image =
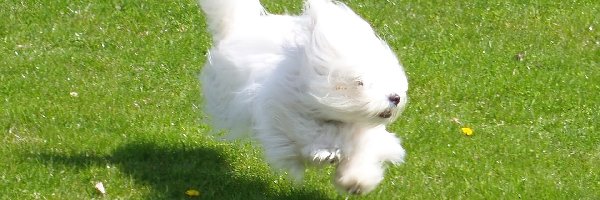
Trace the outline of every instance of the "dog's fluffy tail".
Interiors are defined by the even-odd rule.
[[[266,14],[265,10],[258,0],[198,0],[199,4],[206,16],[210,30],[215,41],[217,41],[225,37],[234,24],[241,23],[246,20],[249,20]]]

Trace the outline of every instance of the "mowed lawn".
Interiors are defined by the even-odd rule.
[[[344,1],[372,24],[381,37],[388,41],[403,63],[410,82],[409,103],[402,117],[388,128],[402,138],[408,154],[405,164],[389,168],[386,178],[377,190],[361,198],[337,193],[331,183],[332,169],[309,170],[304,182],[295,183],[288,177],[272,171],[262,158],[261,151],[247,142],[227,143],[209,135],[211,127],[206,124],[197,77],[211,43],[203,17],[195,1],[84,1],[57,1],[9,0],[0,4],[0,199],[346,199],[600,199],[600,2],[591,0],[551,1],[419,1],[405,0],[371,1],[349,0]],[[284,1],[269,0],[264,2],[272,12],[300,13],[302,5],[300,0]],[[99,182],[103,183],[107,194],[101,195],[93,186]],[[472,128],[474,135],[465,137],[460,128]],[[199,191],[199,196],[189,197],[184,193],[191,189]]]

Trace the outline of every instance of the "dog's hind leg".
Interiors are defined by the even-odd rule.
[[[301,180],[304,174],[305,170],[305,164],[303,160],[302,156],[299,155],[296,141],[293,141],[284,134],[272,132],[264,133],[258,134],[256,139],[261,143],[264,149],[265,157],[270,164],[276,169],[277,169],[289,172],[291,176],[297,180]]]

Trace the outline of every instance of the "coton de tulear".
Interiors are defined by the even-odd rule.
[[[275,168],[285,170],[298,178],[302,177],[306,166],[332,164],[337,166],[334,182],[337,187],[352,194],[364,194],[373,190],[383,179],[386,162],[395,164],[403,162],[405,152],[396,136],[385,129],[385,125],[395,120],[404,108],[407,101],[408,82],[402,67],[389,46],[376,35],[370,25],[344,4],[328,0],[306,0],[303,14],[296,16],[268,14],[258,0],[198,0],[206,16],[214,43],[200,77],[205,101],[205,111],[216,129],[228,131],[232,137],[249,136],[262,144],[267,161]]]

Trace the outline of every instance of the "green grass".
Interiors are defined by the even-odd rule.
[[[197,76],[210,43],[203,18],[194,1],[56,1],[10,0],[0,4],[0,193],[0,199],[189,199],[183,192],[191,188],[201,191],[200,199],[345,199],[335,191],[330,183],[331,169],[310,171],[305,181],[296,186],[289,178],[272,172],[261,157],[261,151],[248,144],[233,144],[221,142],[207,135],[210,128],[202,122],[201,93]],[[378,189],[365,197],[349,197],[358,199],[600,199],[600,3],[591,0],[553,1],[370,1],[346,0],[348,4],[368,20],[396,51],[404,64],[410,80],[410,101],[404,115],[389,128],[401,137],[408,154],[406,164],[390,169],[385,181]],[[300,1],[270,1],[265,2],[272,11],[299,13]],[[96,193],[93,184],[103,182],[108,191],[106,197]],[[473,128],[475,135],[467,138],[459,130],[465,126]],[[517,54],[523,54],[521,61],[514,58]]]

